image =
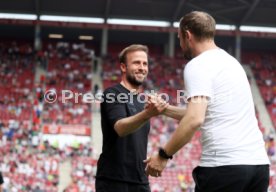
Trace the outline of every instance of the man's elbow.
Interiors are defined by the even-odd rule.
[[[127,135],[128,134],[123,131],[124,129],[121,128],[120,122],[116,122],[114,126],[114,129],[117,134],[119,137],[123,137]]]
[[[119,137],[124,137],[125,135],[121,132],[115,129],[115,131]]]
[[[123,133],[123,132],[116,131],[117,135],[120,137],[124,137],[128,135],[127,133]]]

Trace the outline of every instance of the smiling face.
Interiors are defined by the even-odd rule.
[[[134,86],[141,86],[147,76],[148,72],[148,58],[147,53],[146,53],[143,51],[131,51],[133,52],[129,52],[126,56],[126,61],[125,63],[121,63],[121,69],[124,76],[125,74],[126,79],[130,84]]]

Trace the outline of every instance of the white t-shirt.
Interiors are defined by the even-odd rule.
[[[269,164],[269,160],[266,152],[262,134],[258,127],[251,90],[245,72],[240,64],[237,60],[221,49],[213,49],[204,52],[190,61],[186,66],[184,72],[184,79],[186,91],[189,98],[196,96],[206,96],[210,99],[208,103],[205,120],[201,128],[202,136],[201,140],[202,146],[202,154],[200,162],[200,166],[211,167],[226,165],[252,165]]]

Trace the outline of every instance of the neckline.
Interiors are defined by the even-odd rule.
[[[138,95],[138,93],[139,93],[137,89],[134,89],[130,90],[126,87],[125,86],[124,82],[122,81],[118,84],[130,93],[132,93],[134,95]],[[133,91],[132,92],[132,90],[133,90]],[[134,90],[135,90],[135,91],[134,92]]]

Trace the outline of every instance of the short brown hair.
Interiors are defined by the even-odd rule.
[[[120,52],[119,57],[119,62],[121,63],[125,63],[126,61],[126,57],[128,53],[136,51],[144,51],[148,56],[148,53],[149,51],[147,46],[139,44],[133,44],[125,48]]]
[[[215,20],[212,16],[205,12],[196,11],[192,11],[194,12],[191,12],[182,17],[180,21],[180,30],[182,35],[186,33],[184,32],[187,30],[191,32],[195,37],[199,41],[207,39],[214,39],[216,28],[216,24]]]

